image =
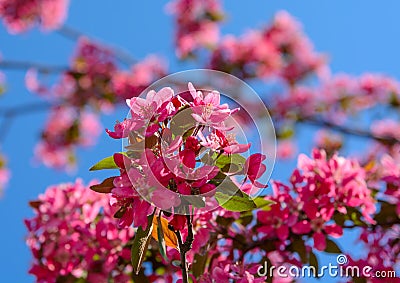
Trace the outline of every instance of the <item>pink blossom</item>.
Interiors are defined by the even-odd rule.
[[[272,238],[277,237],[281,241],[285,241],[289,236],[290,229],[296,222],[298,218],[298,213],[296,212],[297,206],[293,198],[289,193],[289,187],[277,182],[273,182],[272,187],[274,192],[273,196],[268,199],[276,202],[270,206],[272,207],[267,211],[262,210],[257,212],[257,219],[262,225],[256,229],[258,233],[263,233],[266,238]],[[285,205],[281,204],[285,203]]]
[[[121,122],[117,122],[114,127],[114,131],[109,131],[111,130],[106,129],[107,134],[111,137],[115,139],[119,139],[128,137],[129,133],[134,130],[136,130],[142,126],[141,123],[133,122],[133,121],[129,119],[125,119],[125,120]]]
[[[161,114],[163,111],[169,111],[164,108],[174,107],[171,101],[174,95],[174,91],[170,88],[166,87],[157,92],[153,90],[148,92],[146,98],[136,97],[127,100],[127,103],[131,110],[132,114],[143,119],[150,119],[157,114]]]
[[[139,96],[144,89],[154,81],[162,77],[166,74],[166,66],[162,59],[155,56],[150,56],[140,61],[132,66],[130,71],[117,71],[112,77],[112,86],[116,94],[119,98],[125,99],[137,96]]]
[[[400,214],[400,189],[399,191],[400,183],[400,162],[399,162],[390,156],[384,155],[381,160],[382,169],[381,170],[381,177],[383,181],[387,183],[385,192],[384,193],[386,197],[388,197],[389,202],[394,203],[392,204],[397,204],[397,209],[396,211],[399,216]]]
[[[343,141],[342,136],[333,132],[324,130],[321,130],[316,133],[315,137],[315,141],[317,148],[324,149],[329,155],[329,153],[333,153],[337,151],[342,147]]]
[[[219,1],[213,0],[207,0],[203,1],[195,0],[176,0],[168,5],[168,10],[175,15],[176,19],[175,21],[177,30],[175,37],[176,37],[177,55],[180,57],[186,57],[190,55],[200,47],[211,47],[215,45],[219,38],[219,32],[217,23],[222,19],[222,12]]]
[[[4,156],[0,155],[0,195],[2,194],[5,187],[9,181],[11,175],[10,170],[5,166],[7,166],[7,162]]]
[[[210,148],[214,150],[222,150],[224,154],[228,154],[241,153],[245,152],[250,149],[251,143],[245,144],[239,144],[235,138],[234,134],[223,131],[217,130],[213,132],[206,137],[205,137],[200,131],[198,135],[201,140],[200,144],[205,147]]]
[[[228,283],[233,281],[240,283],[258,283],[265,282],[266,278],[264,277],[256,277],[255,274],[257,273],[258,265],[256,264],[251,264],[247,265],[236,263],[231,262],[228,260],[223,261],[217,261],[217,264],[211,269],[210,273],[206,273],[200,278],[199,283],[210,283],[215,282]]]
[[[213,128],[219,130],[230,130],[226,128],[224,123],[228,118],[230,116],[239,110],[239,109],[230,110],[227,104],[220,104],[220,93],[217,91],[212,91],[205,95],[204,96],[202,91],[197,91],[190,82],[188,87],[193,99],[193,103],[191,104],[192,116],[200,125]]]
[[[301,177],[292,178],[294,184],[299,184],[298,191],[302,200],[307,204],[315,206],[323,206],[325,210],[321,210],[319,215],[327,222],[333,216],[334,207],[343,213],[346,213],[346,206],[359,208],[367,222],[374,223],[370,215],[376,211],[374,200],[372,194],[365,181],[365,170],[354,160],[347,159],[335,155],[328,160],[325,151],[314,150],[311,158],[301,154],[298,159],[298,167],[301,171]],[[309,217],[313,218],[317,216],[309,209]],[[305,186],[300,185],[302,182],[306,182]],[[298,175],[298,172],[293,173]]]
[[[389,138],[394,138],[400,141],[400,123],[394,120],[386,119],[387,120],[383,120],[375,121],[371,126],[371,130],[373,134],[379,137],[384,138],[384,137]]]
[[[266,158],[266,156],[258,153],[256,153],[248,157],[244,165],[244,172],[245,172],[247,176],[254,185],[261,188],[267,186],[255,181],[258,179],[265,173],[266,169],[266,165],[262,163]]]
[[[279,141],[277,147],[277,157],[283,159],[288,159],[293,158],[297,150],[296,144],[293,141],[289,140],[282,140],[284,141]]]
[[[75,161],[74,153],[74,149],[77,145],[84,146],[88,146],[92,144],[100,134],[100,125],[97,116],[90,112],[83,111],[79,114],[74,108],[66,107],[57,107],[52,109],[48,121],[42,134],[42,139],[36,148],[36,158],[47,166],[58,168],[65,168],[74,165]]]
[[[161,188],[158,192],[154,193],[151,198],[151,200],[154,204],[156,206],[162,209],[167,210],[171,209],[173,207],[178,206],[182,203],[181,202],[180,198],[175,194],[165,189]]]
[[[35,93],[42,95],[45,95],[49,91],[47,87],[44,85],[42,85],[38,79],[38,75],[36,70],[34,69],[29,69],[26,74],[25,77],[25,84],[28,90]]]
[[[84,146],[87,146],[91,145],[95,142],[95,138],[96,138],[100,135],[101,129],[102,128],[98,118],[94,113],[86,112],[82,112],[80,118],[80,130],[82,134],[80,143]]]
[[[27,244],[32,252],[33,258],[32,266],[29,272],[35,276],[38,282],[55,282],[69,276],[75,280],[100,280],[104,281],[121,278],[130,274],[128,264],[130,260],[130,249],[126,247],[133,235],[133,229],[118,230],[112,215],[114,211],[109,204],[109,197],[93,192],[78,180],[74,183],[62,184],[48,188],[44,194],[40,195],[38,200],[30,203],[34,210],[35,216],[24,221],[28,230]]]
[[[241,78],[281,78],[286,82],[291,85],[312,74],[323,74],[326,68],[325,63],[325,58],[313,51],[313,46],[302,32],[299,23],[286,12],[283,11],[276,14],[271,24],[263,29],[251,31],[244,35],[238,38],[231,36],[226,36],[212,53],[210,65],[211,68],[231,73]]]
[[[183,230],[186,224],[186,216],[184,215],[177,215],[175,214],[172,219],[169,223],[175,230],[175,231],[179,231]]]
[[[50,30],[59,28],[66,18],[69,2],[69,0],[60,0],[56,1],[52,0],[42,0],[43,2],[41,12],[41,24],[45,30]]]
[[[45,30],[51,30],[59,28],[65,20],[66,18],[69,1],[67,0],[37,0],[39,1],[31,0],[0,0],[0,16],[10,33],[21,33],[33,27],[34,25],[39,24]]]
[[[398,257],[400,250],[400,246],[398,241],[400,234],[400,229],[399,225],[392,225],[389,229],[385,229],[378,227],[372,231],[367,229],[363,230],[358,240],[363,244],[363,250],[367,251],[358,259],[351,255],[347,255],[349,266],[357,266],[361,270],[368,265],[371,269],[369,275],[373,275],[364,279],[368,283],[374,283],[389,282],[398,283],[400,282],[400,278],[391,278],[375,277],[374,275],[377,271],[382,272],[379,274],[389,274],[398,269],[399,266]]]
[[[75,162],[72,157],[73,153],[71,147],[63,147],[58,148],[51,145],[45,142],[39,142],[35,148],[35,155],[38,160],[46,166],[54,168],[60,168],[73,169]]]
[[[314,246],[317,250],[322,251],[324,251],[326,247],[326,237],[323,233],[319,232],[317,232],[313,234]]]

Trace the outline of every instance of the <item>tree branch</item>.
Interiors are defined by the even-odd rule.
[[[47,110],[55,104],[43,101],[38,101],[40,102],[33,102],[19,105],[11,107],[4,107],[0,108],[0,116],[2,116],[6,118],[9,117],[19,116],[27,114],[44,110]]]
[[[324,120],[320,118],[312,116],[307,117],[303,117],[299,118],[298,122],[302,123],[301,122],[317,126],[323,127],[327,127],[336,131],[343,133],[361,137],[375,140],[379,142],[391,145],[395,144],[400,142],[400,141],[392,137],[387,137],[389,136],[383,137],[377,136],[373,134],[369,131],[355,128],[350,128],[343,125],[339,125],[334,123],[330,121]]]
[[[23,61],[10,60],[6,60],[4,61],[0,61],[0,69],[19,70],[27,70],[31,68],[32,68],[36,69],[39,73],[49,74],[47,73],[60,73],[65,71],[69,68],[66,66],[48,65],[40,63],[35,62]]]
[[[0,127],[0,143],[4,142],[7,135],[16,116],[20,116],[44,110],[48,110],[52,105],[51,103],[40,101],[42,102],[36,102],[24,104],[12,107],[6,107],[0,108],[0,114],[3,118]]]
[[[137,61],[136,59],[132,57],[129,53],[122,49],[118,47],[102,43],[99,41],[100,43],[108,48],[113,51],[115,58],[125,65],[130,66],[136,63]],[[57,30],[58,33],[66,38],[76,41],[81,37],[85,37],[92,38],[92,37],[87,35],[82,32],[75,29],[71,27],[65,25],[63,26]]]
[[[186,253],[192,248],[192,244],[194,239],[192,223],[190,215],[186,215],[187,219],[188,230],[188,234],[184,243],[183,243],[180,231],[174,231],[177,237],[178,241],[181,263],[182,279],[183,283],[187,283],[189,282],[188,273],[188,266],[186,262]]]

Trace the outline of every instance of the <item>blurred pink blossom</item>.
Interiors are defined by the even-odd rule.
[[[66,19],[69,2],[69,0],[0,0],[0,18],[2,18],[5,25],[10,33],[20,33],[26,31],[36,25],[40,25],[43,30],[51,30],[59,28]]]

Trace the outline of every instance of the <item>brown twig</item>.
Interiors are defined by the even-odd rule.
[[[182,279],[183,283],[187,283],[189,282],[188,273],[188,266],[186,262],[186,253],[192,248],[192,244],[194,239],[192,223],[190,215],[187,215],[188,234],[184,243],[182,239],[180,231],[174,231],[177,237],[178,241],[181,263]]]
[[[21,70],[25,71],[32,68],[36,70],[40,73],[46,74],[53,73],[60,73],[65,71],[69,68],[66,66],[49,65],[36,62],[25,61],[9,60],[3,60],[5,61],[0,61],[0,69],[17,70]]]
[[[322,127],[327,127],[331,129],[342,133],[356,136],[375,140],[379,142],[391,145],[398,143],[400,143],[400,141],[392,137],[387,136],[385,137],[377,136],[369,131],[355,128],[351,128],[343,125],[339,125],[327,120],[317,117],[311,116],[306,117],[302,117],[297,121]]]
[[[0,126],[0,143],[4,141],[7,135],[16,116],[20,116],[28,114],[35,112],[39,112],[44,110],[48,110],[53,105],[50,103],[41,101],[39,102],[34,102],[15,106],[11,107],[0,108],[0,114],[3,118],[2,122]]]
[[[122,63],[128,66],[130,66],[136,63],[137,61],[136,59],[132,57],[129,53],[122,49],[118,47],[109,45],[110,44],[105,44],[98,41],[99,42],[103,45],[110,49],[113,53],[116,59],[120,61]],[[75,41],[82,37],[92,38],[93,37],[87,35],[82,32],[77,30],[74,28],[65,25],[60,28],[57,31],[59,34],[67,38]]]

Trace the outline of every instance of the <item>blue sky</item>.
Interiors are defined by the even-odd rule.
[[[222,27],[222,33],[241,34],[249,29],[259,27],[267,23],[276,12],[283,9],[289,12],[302,22],[305,31],[312,41],[318,51],[326,52],[330,58],[330,66],[334,73],[343,72],[357,75],[369,71],[387,74],[396,78],[400,78],[398,51],[400,46],[400,19],[398,15],[400,2],[392,0],[382,3],[357,0],[351,1],[338,0],[334,1],[261,1],[249,0],[244,3],[240,1],[225,1],[224,5],[229,17]],[[103,178],[106,173],[90,173],[87,169],[102,156],[106,156],[120,148],[119,142],[109,139],[103,133],[96,147],[79,151],[79,171],[70,175],[32,164],[32,150],[46,117],[45,113],[21,115],[14,121],[6,141],[2,146],[2,150],[8,155],[12,178],[4,196],[0,201],[0,219],[1,223],[0,246],[0,272],[2,282],[33,282],[33,278],[27,274],[30,260],[30,253],[24,242],[25,229],[23,223],[23,219],[32,215],[31,209],[27,205],[28,201],[34,199],[49,185],[74,180],[78,175],[86,181],[95,178]],[[171,71],[182,71],[188,66],[177,62],[174,56],[172,18],[165,13],[164,5],[159,1],[88,1],[71,1],[67,24],[101,40],[124,48],[136,58],[143,58],[146,54],[153,53],[164,55],[168,59]],[[42,62],[66,65],[71,55],[75,44],[55,33],[43,34],[36,30],[17,36],[12,36],[7,33],[4,27],[0,25],[0,51],[3,58]],[[0,107],[24,104],[31,101],[36,101],[36,97],[24,88],[24,73],[17,71],[6,71],[8,92],[0,101]],[[114,114],[102,118],[104,127],[111,127],[115,120],[126,114],[124,109]],[[299,135],[303,151],[308,152],[307,138],[311,132],[311,128],[303,128]],[[282,178],[288,175],[287,164],[277,164],[272,178]],[[346,247],[352,247],[353,241],[352,237],[347,237]],[[352,144],[356,147],[362,143],[356,139]],[[324,282],[335,282],[327,278]],[[288,164],[294,166],[293,161]]]

